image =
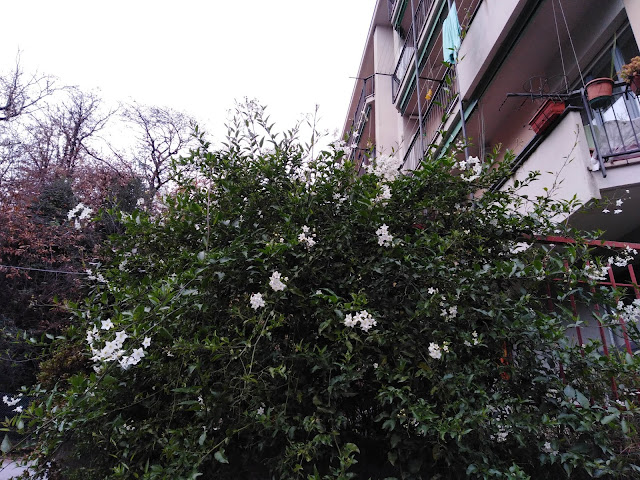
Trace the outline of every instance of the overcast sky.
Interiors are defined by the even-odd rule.
[[[98,88],[105,99],[113,101],[134,99],[142,103],[174,107],[193,115],[219,140],[223,135],[223,122],[235,98],[254,97],[266,105],[280,129],[287,129],[304,113],[312,112],[316,103],[320,105],[321,127],[330,130],[342,128],[354,82],[356,73],[376,0],[246,0],[242,1],[202,0],[165,1],[137,0],[82,1],[76,0],[16,0],[2,3],[2,41],[0,45],[0,65],[4,71],[10,68],[19,48],[25,70],[37,70],[57,76],[62,84],[76,85],[84,89]]]

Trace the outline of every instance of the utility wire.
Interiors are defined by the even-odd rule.
[[[52,273],[56,273],[76,275],[90,275],[86,272],[82,272],[64,271],[60,270],[44,269],[29,267],[24,267],[4,265],[0,264],[0,268],[16,269],[21,270],[36,271]]]

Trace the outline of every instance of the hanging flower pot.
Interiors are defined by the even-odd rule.
[[[605,77],[592,80],[585,85],[585,92],[590,105],[594,108],[602,108],[610,104],[612,96],[614,81],[610,78]]]
[[[562,101],[548,99],[538,110],[530,121],[529,124],[536,134],[541,134],[551,125],[556,118],[564,112],[565,108],[565,103]]]

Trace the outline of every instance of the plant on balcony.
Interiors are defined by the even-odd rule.
[[[585,93],[591,107],[598,109],[603,108],[609,105],[611,101],[613,93],[615,66],[615,56],[617,39],[617,35],[615,33],[611,50],[611,54],[610,73],[609,77],[596,78],[592,80],[585,85]]]
[[[37,433],[35,453],[42,471],[51,459],[67,471],[64,478],[119,479],[253,479],[512,478],[619,478],[640,462],[633,446],[637,375],[640,357],[605,357],[594,340],[575,346],[564,336],[568,324],[577,322],[566,302],[571,293],[584,302],[599,302],[602,322],[615,322],[617,293],[595,287],[589,276],[599,264],[580,241],[561,250],[525,242],[530,233],[577,235],[549,217],[568,212],[575,204],[551,200],[552,195],[528,199],[515,190],[495,191],[490,187],[510,173],[510,154],[504,163],[459,161],[460,149],[425,159],[411,175],[399,176],[397,160],[380,154],[360,177],[342,143],[314,156],[285,137],[256,135],[252,118],[247,136],[231,132],[228,149],[213,151],[205,139],[184,163],[192,174],[177,176],[178,189],[167,201],[167,209],[153,217],[141,212],[119,216],[125,233],[112,239],[113,261],[102,266],[89,298],[76,307],[76,335],[86,347],[86,368],[52,390],[32,392],[39,399],[15,421]],[[611,401],[611,377],[618,378],[619,403]],[[452,177],[453,168],[465,173]]]
[[[623,66],[620,73],[622,80],[629,84],[633,92],[637,94],[640,89],[640,56],[636,56],[631,59],[631,61]]]
[[[547,99],[534,115],[530,121],[529,124],[536,134],[540,134],[547,130],[547,129],[555,120],[558,117],[565,111],[565,102],[560,100],[551,99]]]

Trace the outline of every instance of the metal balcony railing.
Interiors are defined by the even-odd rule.
[[[354,143],[358,144],[357,140],[361,132],[364,121],[365,123],[366,110],[366,106],[367,99],[372,98],[375,94],[375,80],[374,75],[372,75],[363,79],[363,86],[361,90],[357,106],[354,114],[354,118],[348,131],[347,145],[351,146]]]
[[[403,160],[403,170],[412,170],[418,167],[424,156],[429,149],[430,145],[434,143],[458,95],[457,84],[455,74],[455,69],[449,67],[445,72],[443,79],[433,95],[423,115],[422,122],[422,130],[424,137],[423,142],[420,141],[420,128],[416,133],[413,138]]]
[[[387,0],[388,6],[388,10],[389,20],[391,21],[392,19],[395,6],[397,0]]]
[[[626,84],[616,84],[616,88],[610,103],[601,108],[588,107],[590,111],[588,117],[593,128],[593,139],[603,160],[607,162],[640,156],[640,102],[638,97],[626,88]]]
[[[558,279],[548,285],[549,307],[552,311],[559,307],[570,308],[575,317],[581,321],[567,327],[566,335],[582,348],[590,339],[600,342],[599,351],[606,356],[624,354],[634,355],[640,349],[629,334],[629,329],[636,329],[640,320],[636,318],[632,320],[633,325],[628,324],[619,313],[605,323],[601,322],[602,314],[608,309],[598,304],[586,304],[570,291],[563,302],[557,302],[562,296],[555,290],[560,290],[565,279]],[[638,261],[632,259],[640,249],[640,244],[636,243],[598,240],[584,240],[591,247],[601,251],[603,269],[592,268],[600,278],[594,280],[596,284],[590,289],[614,289],[617,293],[617,298],[621,305],[629,305],[634,301],[640,300],[640,288],[638,284]],[[574,239],[556,236],[536,237],[536,243],[552,244],[558,246],[576,243]],[[614,399],[618,398],[618,379],[611,378],[611,387]],[[565,381],[565,372],[560,364],[560,375]],[[620,257],[632,258],[620,263]],[[612,255],[616,257],[617,262],[612,264],[613,259]]]
[[[395,103],[401,85],[409,69],[413,55],[416,49],[413,37],[413,31],[415,27],[416,37],[419,39],[428,17],[430,10],[434,3],[434,0],[420,0],[417,7],[411,26],[406,35],[405,41],[398,60],[392,79],[392,99]]]

